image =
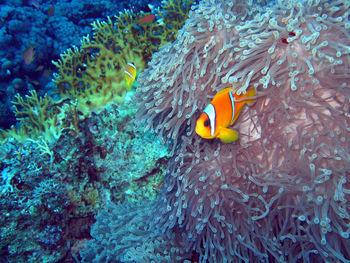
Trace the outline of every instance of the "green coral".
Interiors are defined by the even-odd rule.
[[[136,13],[128,9],[113,18],[107,17],[106,21],[96,21],[92,23],[94,33],[92,37],[87,36],[82,39],[80,48],[74,47],[63,53],[58,61],[52,63],[57,66],[59,72],[55,74],[53,81],[56,86],[56,91],[62,99],[57,101],[46,94],[44,97],[39,97],[34,90],[24,97],[16,94],[16,99],[13,103],[15,116],[19,123],[14,127],[8,130],[0,130],[0,141],[11,137],[23,143],[28,138],[36,138],[41,137],[49,143],[55,141],[61,136],[63,131],[67,130],[74,135],[79,134],[79,122],[91,112],[98,112],[111,103],[121,103],[124,99],[125,95],[128,90],[124,77],[124,68],[127,62],[135,63],[138,72],[144,71],[154,52],[164,45],[175,40],[178,31],[183,25],[187,17],[193,0],[184,1],[176,0],[162,1],[162,5],[153,12],[156,18],[153,22],[141,24],[138,21],[150,13],[140,12]]]
[[[124,67],[128,62],[132,62],[136,67],[138,72],[143,71],[154,52],[164,45],[175,40],[177,32],[183,25],[188,15],[189,9],[193,1],[177,1],[169,0],[162,3],[161,7],[154,11],[156,19],[150,23],[142,24],[138,23],[139,20],[149,14],[144,12],[135,13],[130,10],[126,10],[113,18],[108,17],[106,21],[96,21],[92,23],[94,33],[92,37],[87,36],[82,39],[80,48],[74,47],[66,51],[57,62],[53,62],[59,70],[59,73],[54,75],[54,81],[58,92],[62,98],[78,99],[78,109],[85,115],[92,111],[98,112],[105,106],[111,103],[121,103],[128,89],[124,79]]]
[[[44,97],[39,97],[35,90],[31,90],[24,98],[19,94],[15,95],[16,101],[11,102],[14,104],[14,113],[18,122],[17,127],[13,127],[8,130],[0,130],[0,137],[5,138],[14,138],[19,141],[22,142],[29,138],[37,138],[39,137],[44,138],[48,142],[56,141],[61,135],[64,130],[68,130],[77,132],[77,126],[73,125],[77,122],[72,120],[78,116],[74,116],[74,104],[64,100],[56,101],[51,97],[46,94]]]

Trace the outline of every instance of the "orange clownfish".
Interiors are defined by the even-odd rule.
[[[236,141],[239,137],[237,131],[227,128],[227,127],[232,125],[238,117],[244,105],[248,103],[252,103],[255,98],[255,89],[247,90],[245,94],[237,95],[232,87],[223,90],[219,92],[215,95],[213,99],[206,107],[203,112],[197,120],[195,130],[197,134],[203,138],[207,139],[220,138],[222,142],[227,143]]]
[[[127,88],[130,88],[132,85],[136,77],[136,68],[134,64],[129,62],[126,66],[124,71]]]

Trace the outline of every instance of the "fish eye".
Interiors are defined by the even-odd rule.
[[[211,124],[210,123],[208,119],[206,121],[205,119],[204,126],[207,127]]]

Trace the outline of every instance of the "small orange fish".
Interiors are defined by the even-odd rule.
[[[150,23],[151,22],[155,19],[155,15],[151,14],[148,15],[138,20],[137,23],[142,24]]]
[[[136,77],[136,72],[137,74],[136,68],[134,64],[129,62],[126,66],[124,71],[126,83],[128,90],[131,87]]]
[[[54,14],[54,10],[55,10],[54,6],[50,6],[50,7],[47,12],[47,14],[48,18],[52,16]]]
[[[34,47],[30,45],[23,53],[23,58],[26,64],[28,65],[32,63],[34,59],[35,53]]]
[[[203,112],[197,120],[195,130],[197,134],[203,138],[207,139],[220,138],[222,142],[226,143],[230,143],[235,141],[239,138],[237,131],[227,128],[229,126],[233,125],[240,113],[244,105],[248,103],[252,103],[255,99],[255,90],[253,89],[247,90],[245,94],[238,95],[232,92],[235,90],[231,87],[223,90],[217,93],[214,97],[210,104],[207,105]]]

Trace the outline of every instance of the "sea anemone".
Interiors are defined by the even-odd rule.
[[[166,46],[153,56],[150,67],[140,74],[138,81],[142,85],[136,90],[140,108],[137,121],[172,145],[173,156],[169,163],[163,191],[156,210],[158,214],[151,223],[167,236],[176,235],[176,244],[191,252],[198,252],[200,262],[226,262],[251,261],[268,262],[325,261],[350,261],[350,185],[347,181],[350,174],[350,121],[349,117],[350,81],[350,24],[349,1],[275,1],[268,3],[261,1],[242,1],[202,0],[193,10],[174,43]],[[231,86],[235,87],[238,93],[243,93],[249,86],[257,90],[257,98],[254,104],[244,109],[234,126],[241,137],[236,143],[224,144],[217,140],[207,140],[200,137],[194,132],[195,122],[205,106],[218,91]]]

